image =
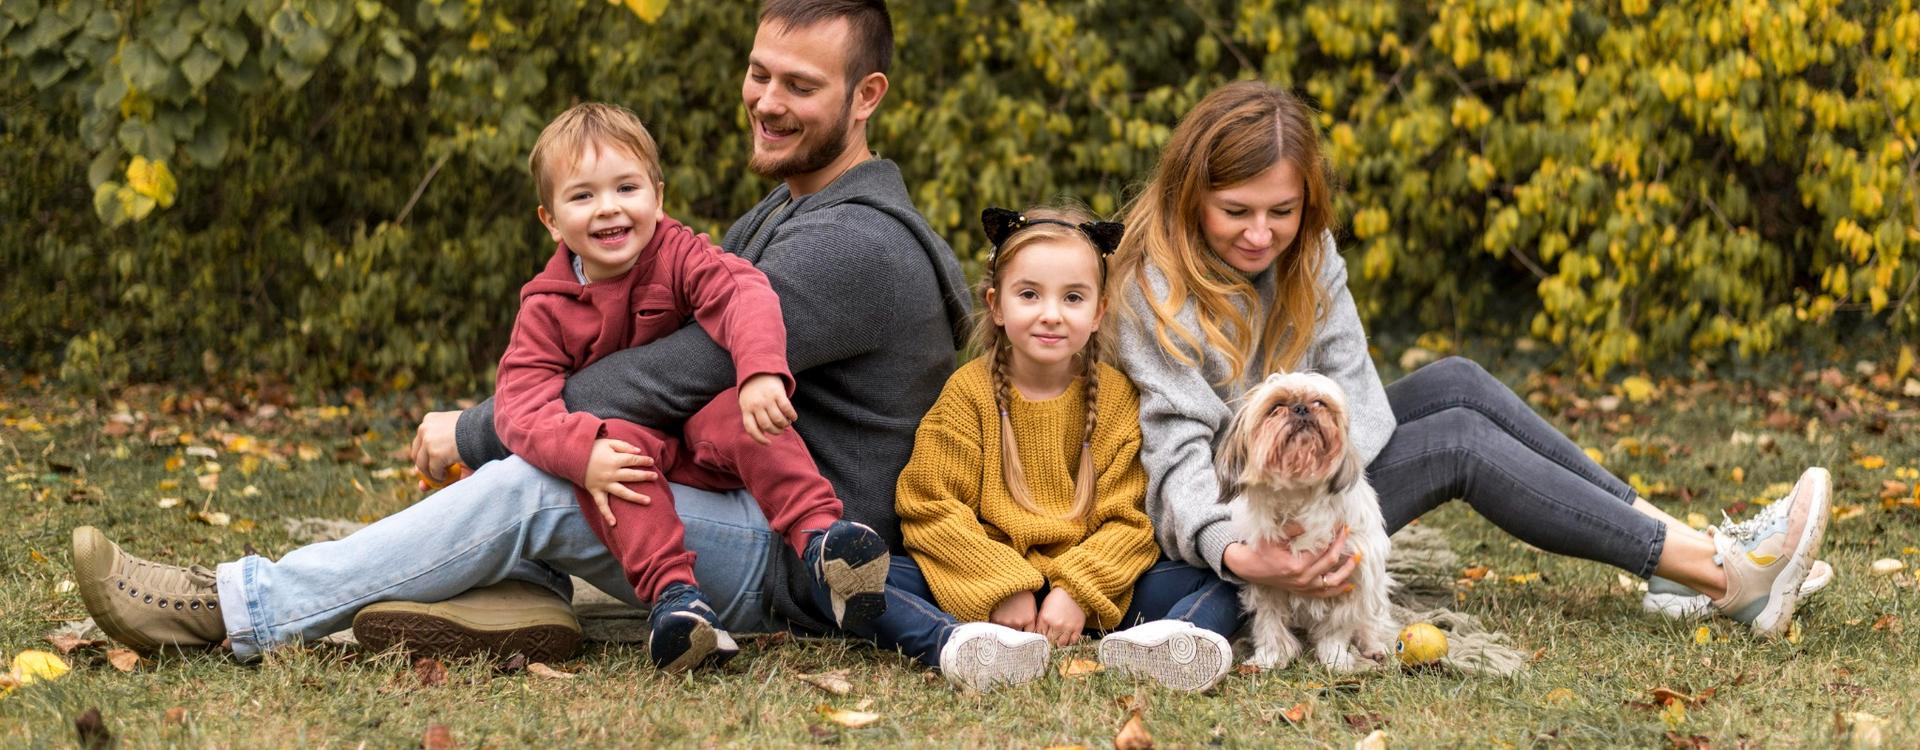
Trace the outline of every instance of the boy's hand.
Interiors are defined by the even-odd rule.
[[[1045,636],[1056,648],[1074,644],[1080,639],[1085,626],[1086,616],[1084,611],[1063,588],[1053,587],[1041,603],[1033,625],[1029,630]]]
[[[739,403],[746,432],[757,442],[763,445],[771,444],[770,436],[781,434],[798,416],[785,392],[784,382],[779,376],[764,373],[749,378],[739,389]]]
[[[989,616],[990,622],[1017,630],[1028,631],[1032,630],[1036,614],[1036,604],[1033,592],[1021,591],[1011,594],[994,607]]]
[[[642,505],[650,504],[651,498],[626,486],[627,482],[650,482],[658,476],[656,472],[643,470],[654,465],[654,459],[641,453],[639,448],[621,440],[602,438],[594,441],[587,467],[584,488],[590,493],[608,527],[613,527],[616,523],[608,501],[609,495]]]

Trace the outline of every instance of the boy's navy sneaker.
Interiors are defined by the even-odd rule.
[[[660,668],[670,672],[683,671],[710,661],[717,666],[738,653],[738,647],[728,633],[717,626],[717,615],[704,596],[696,587],[685,583],[674,583],[663,592],[651,609],[649,648],[651,660]]]
[[[890,560],[887,544],[879,534],[866,525],[841,519],[836,521],[826,529],[813,531],[803,554],[803,563],[811,578],[815,605],[841,629],[860,635],[870,634],[872,624],[886,609],[885,586]]]

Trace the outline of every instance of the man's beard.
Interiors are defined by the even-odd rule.
[[[816,140],[801,143],[797,153],[783,160],[756,154],[749,160],[749,169],[760,176],[775,180],[784,180],[791,177],[816,172],[830,165],[844,153],[847,147],[846,137],[851,121],[851,100],[842,117],[837,120]]]

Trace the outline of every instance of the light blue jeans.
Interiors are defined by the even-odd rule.
[[[218,594],[235,658],[251,661],[275,646],[320,638],[348,627],[354,614],[367,605],[390,600],[433,602],[509,578],[544,585],[565,599],[571,596],[570,574],[627,603],[642,607],[619,565],[586,523],[571,485],[514,457],[485,465],[467,477],[343,539],[308,545],[273,561],[254,555],[216,566]],[[774,545],[785,543],[771,532],[760,508],[745,492],[716,493],[674,484],[673,503],[685,526],[686,546],[696,554],[695,575],[726,629],[735,632],[772,631],[763,581]]]

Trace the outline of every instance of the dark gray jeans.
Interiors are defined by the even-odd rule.
[[[1390,533],[1451,499],[1462,498],[1478,513],[1519,540],[1551,552],[1610,564],[1645,578],[1653,573],[1667,533],[1664,524],[1631,508],[1636,495],[1630,485],[1603,469],[1562,433],[1536,414],[1518,395],[1471,360],[1453,357],[1427,365],[1385,388],[1398,424],[1391,440],[1367,468],[1368,478],[1377,492]]]

